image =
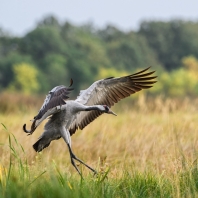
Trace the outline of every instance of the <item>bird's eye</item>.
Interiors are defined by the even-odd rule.
[[[105,110],[108,111],[109,109],[107,105],[104,105]]]

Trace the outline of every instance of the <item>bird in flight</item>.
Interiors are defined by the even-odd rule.
[[[67,100],[69,93],[74,89],[70,87],[74,84],[72,78],[69,88],[62,85],[54,87],[47,95],[41,108],[37,114],[32,121],[31,129],[29,130],[26,129],[26,124],[23,125],[23,131],[31,135],[40,124],[43,120],[50,116],[49,120],[45,125],[43,134],[39,138],[38,140],[33,146],[36,152],[39,152],[50,145],[51,141],[63,138],[68,147],[70,155],[71,162],[79,174],[83,176],[76,165],[75,160],[86,166],[88,168],[95,173],[97,173],[94,169],[75,156],[72,150],[71,145],[71,136],[75,133],[77,129],[84,129],[87,125],[93,121],[98,117],[104,113],[115,115],[117,115],[109,108],[122,99],[127,97],[143,89],[151,88],[153,84],[158,82],[154,80],[158,77],[153,75],[154,71],[148,71],[150,67],[133,74],[121,77],[111,77],[94,82],[90,87],[85,90],[80,91],[80,93],[76,100]]]

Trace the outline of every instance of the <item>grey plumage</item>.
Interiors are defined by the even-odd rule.
[[[137,73],[130,75],[116,78],[112,77],[100,80],[93,83],[88,89],[81,91],[79,95],[76,100],[70,100],[64,101],[68,99],[68,95],[73,89],[69,87],[72,85],[73,81],[71,81],[71,84],[68,88],[62,85],[56,87],[52,89],[46,97],[45,101],[37,115],[35,116],[30,130],[26,130],[26,125],[23,126],[23,130],[28,134],[32,134],[39,125],[45,119],[49,116],[51,116],[44,128],[44,133],[40,137],[38,141],[32,147],[38,152],[49,146],[51,141],[58,139],[62,137],[65,141],[68,146],[70,154],[72,164],[80,174],[81,174],[74,161],[74,159],[78,161],[83,164],[95,173],[96,171],[83,162],[74,155],[71,149],[71,140],[70,136],[75,133],[77,129],[81,129],[81,130],[103,113],[114,114],[110,109],[113,105],[122,99],[131,95],[143,89],[151,88],[155,81],[156,76],[151,76],[155,71],[149,72],[145,72],[150,68],[148,68]]]

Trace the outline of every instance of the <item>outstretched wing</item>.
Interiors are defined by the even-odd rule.
[[[156,71],[147,72],[147,69],[148,71],[150,67],[149,67],[137,73],[126,76],[116,78],[112,77],[97,81],[91,85],[88,89],[81,91],[80,94],[76,100],[76,101],[85,105],[106,105],[110,107],[122,99],[127,97],[143,89],[147,89],[152,87],[152,85],[157,81],[153,80],[158,76],[152,76],[152,74]],[[102,114],[100,111],[90,111],[88,112],[82,112],[78,113],[76,117],[72,123],[69,130],[71,135],[79,128],[82,130],[82,129],[95,119]]]
[[[64,101],[70,97],[68,97],[69,93],[74,89],[72,88],[70,88],[73,82],[71,78],[71,84],[70,84],[69,88],[64,86],[65,85],[61,85],[53,88],[46,97],[42,106],[38,113],[34,118],[31,128],[31,130],[26,130],[26,125],[23,126],[24,133],[25,132],[30,134],[33,133],[37,126],[45,119],[50,115],[51,115],[59,111],[60,109],[59,107],[67,103]]]
[[[50,109],[54,107],[59,106],[66,104],[65,100],[69,98],[68,96],[71,90],[73,90],[73,88],[68,88],[62,85],[61,85],[52,89],[46,97],[42,106],[38,113],[34,118],[35,119],[39,119]]]

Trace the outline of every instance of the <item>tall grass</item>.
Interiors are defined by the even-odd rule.
[[[114,197],[198,197],[198,167],[197,158],[198,154],[197,150],[198,146],[198,129],[197,122],[198,116],[196,99],[193,102],[188,99],[182,100],[184,101],[159,98],[147,100],[143,95],[136,101],[127,101],[120,104],[114,109],[118,115],[117,117],[107,115],[103,115],[90,125],[83,131],[78,131],[72,138],[72,144],[73,150],[76,155],[98,171],[98,175],[93,176],[91,172],[81,165],[78,166],[82,172],[84,179],[82,179],[71,165],[67,148],[63,140],[53,141],[50,146],[40,153],[35,153],[32,146],[39,136],[42,131],[43,125],[39,127],[35,133],[31,136],[27,136],[22,130],[22,126],[25,122],[30,126],[29,120],[35,115],[37,109],[33,108],[37,104],[29,106],[27,110],[22,109],[16,110],[6,110],[0,114],[0,122],[2,123],[0,127],[0,150],[1,154],[0,163],[0,197]]]
[[[171,185],[167,182],[165,178],[155,176],[154,174],[148,172],[142,173],[135,171],[132,167],[125,169],[120,177],[116,177],[108,178],[109,169],[103,172],[99,172],[99,174],[95,176],[88,174],[85,179],[75,176],[69,176],[59,169],[55,163],[48,165],[46,171],[40,170],[40,164],[36,165],[37,171],[34,167],[27,165],[27,158],[22,158],[20,153],[25,151],[23,148],[18,142],[13,134],[9,134],[9,140],[8,144],[10,155],[8,167],[1,167],[0,190],[0,196],[3,197],[70,197],[166,197],[171,195]],[[6,127],[3,125],[4,129],[7,131]]]

